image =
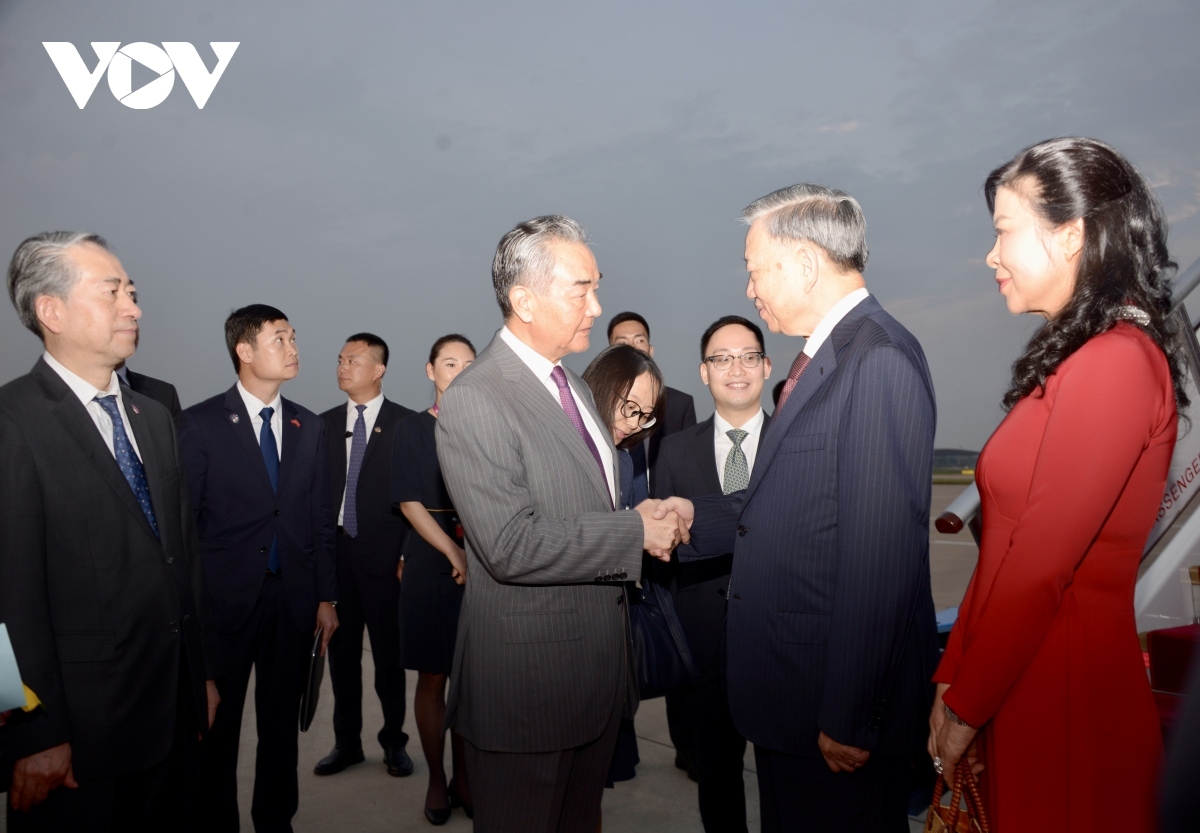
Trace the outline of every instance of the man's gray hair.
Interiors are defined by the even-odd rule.
[[[551,280],[555,262],[549,244],[556,241],[587,244],[587,234],[576,221],[562,215],[544,215],[521,223],[504,235],[497,248],[492,267],[493,285],[499,305],[506,320],[514,313],[508,294],[515,285],[525,286],[540,294],[546,290]]]
[[[36,310],[36,299],[43,295],[65,298],[79,277],[66,254],[71,247],[89,242],[109,251],[108,243],[100,235],[84,232],[53,231],[40,233],[24,240],[15,251],[9,265],[7,283],[9,296],[23,324],[40,338],[44,338]]]
[[[864,272],[869,255],[865,239],[866,221],[859,203],[847,193],[818,184],[802,183],[778,190],[755,201],[743,210],[742,219],[748,226],[763,218],[766,232],[776,240],[809,242],[823,249],[831,261],[845,271]]]

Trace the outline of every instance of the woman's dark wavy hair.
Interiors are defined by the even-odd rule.
[[[659,368],[649,355],[629,345],[619,344],[606,349],[596,356],[581,376],[592,392],[595,403],[607,430],[612,435],[613,419],[618,407],[627,399],[629,392],[637,378],[648,371],[654,380],[657,393],[655,411],[658,421],[647,429],[642,429],[626,437],[619,447],[625,449],[632,448],[649,437],[662,421],[661,406],[664,400],[665,383]]]
[[[1036,389],[1044,390],[1045,382],[1058,366],[1091,338],[1110,329],[1121,318],[1120,307],[1133,304],[1149,315],[1149,324],[1139,325],[1164,352],[1173,381],[1176,404],[1181,414],[1189,403],[1175,327],[1168,319],[1172,306],[1171,280],[1177,268],[1167,253],[1167,226],[1163,211],[1147,182],[1131,164],[1112,148],[1094,139],[1070,137],[1045,141],[1022,150],[1015,158],[991,172],[983,185],[988,206],[994,214],[997,189],[1004,186],[1019,192],[1050,229],[1082,217],[1084,232],[1074,291],[1065,308],[1037,332],[1013,367],[1012,384],[1002,399],[1006,411]]]

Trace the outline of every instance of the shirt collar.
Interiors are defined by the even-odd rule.
[[[803,352],[811,358],[815,356],[817,352],[829,336],[838,323],[855,307],[863,300],[868,297],[869,293],[866,287],[861,287],[851,292],[838,301],[826,314],[818,324],[806,342]]]
[[[500,336],[514,351],[517,355],[533,372],[539,381],[544,382],[549,379],[554,367],[559,366],[559,362],[551,362],[523,341],[506,326],[500,330]]]
[[[109,384],[107,389],[99,389],[67,368],[47,351],[43,353],[43,358],[50,367],[58,374],[85,407],[98,396],[115,395],[120,396],[120,388],[117,375],[114,370],[111,375]]]
[[[252,394],[244,387],[239,379],[237,383],[237,388],[248,411],[248,415],[252,417],[259,416],[261,411],[265,407],[270,407],[274,409],[273,416],[281,416],[281,396],[278,392],[272,403],[264,403]]]
[[[358,412],[356,406],[359,404],[366,404],[364,415],[369,414],[373,414],[380,410],[385,397],[382,391],[378,396],[365,403],[357,403],[352,399],[348,398],[347,405],[347,414],[356,417]]]
[[[748,436],[753,437],[758,437],[764,422],[765,414],[761,406],[757,414],[740,427],[740,429],[746,431]],[[714,413],[714,426],[716,431],[722,435],[726,435],[729,430],[736,428],[717,413]]]

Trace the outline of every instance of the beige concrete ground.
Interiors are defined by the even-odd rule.
[[[416,675],[408,675],[409,710],[406,731],[412,736],[408,748],[417,767],[409,778],[388,777],[374,735],[381,724],[381,713],[373,689],[373,670],[370,660],[364,661],[364,746],[368,760],[335,776],[316,777],[311,767],[332,748],[332,696],[327,677],[312,729],[300,735],[300,807],[294,822],[295,833],[398,833],[433,830],[422,814],[427,772],[412,719],[411,699]],[[645,831],[676,833],[701,831],[694,783],[673,766],[674,754],[667,730],[663,700],[643,702],[636,719],[641,761],[636,778],[606,791],[603,806],[604,829],[610,833]],[[935,602],[938,609],[959,604],[978,553],[968,532],[946,537],[933,531],[931,539],[931,567]],[[248,707],[243,728],[239,778],[242,830],[251,830],[249,810],[253,776],[255,738],[253,709]],[[745,779],[750,831],[759,829],[757,789],[752,750],[747,749]],[[937,516],[961,490],[961,486],[933,486],[933,517]],[[445,831],[467,831],[473,826],[461,811],[455,811]],[[914,832],[923,829],[915,820],[910,825]],[[6,828],[0,815],[0,833]],[[246,702],[253,703],[252,692]]]

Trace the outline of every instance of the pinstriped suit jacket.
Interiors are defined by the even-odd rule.
[[[580,746],[597,738],[627,692],[626,619],[618,580],[638,578],[641,569],[643,525],[637,512],[612,511],[602,472],[561,406],[499,335],[444,393],[437,428],[438,454],[446,484],[465,529],[469,574],[459,624],[446,721],[478,748],[506,752],[547,752]],[[598,425],[604,425],[582,380],[567,369],[580,408],[588,408]],[[620,471],[611,439],[600,450],[614,456],[613,472]]]
[[[819,757],[818,732],[878,755],[906,754],[923,748],[932,696],[931,679],[938,653],[928,558],[928,535],[935,414],[933,383],[919,342],[869,296],[842,319],[819,349],[760,445],[750,484],[743,493],[697,500],[691,544],[679,550],[681,560],[734,551],[727,625],[729,703],[738,729],[753,743],[794,755]]]

